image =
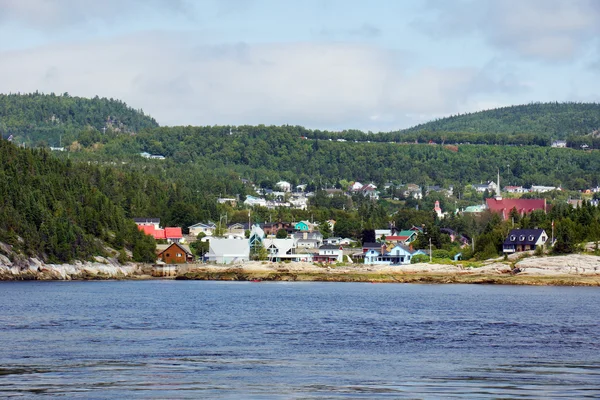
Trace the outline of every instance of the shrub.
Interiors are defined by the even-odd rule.
[[[419,254],[414,256],[411,258],[411,264],[420,263],[424,263],[429,262],[430,257],[426,255],[423,254]]]

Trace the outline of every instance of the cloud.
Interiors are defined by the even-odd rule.
[[[454,2],[438,1],[429,1],[428,6],[437,12],[436,17],[429,21],[422,20],[416,21],[414,25],[438,37],[457,36],[477,34],[482,36],[487,43],[500,50],[526,58],[547,61],[567,61],[575,58],[585,51],[589,43],[595,43],[600,32],[600,3],[595,0],[489,0],[485,1],[473,0],[458,0]]]
[[[411,70],[403,53],[371,46],[345,43],[282,43],[210,45],[202,42],[195,35],[147,33],[138,35],[82,44],[56,45],[20,51],[7,51],[0,53],[0,92],[30,92],[35,90],[91,97],[96,95],[121,99],[135,108],[142,108],[163,124],[205,125],[220,124],[295,124],[324,129],[358,128],[376,130],[387,130],[405,127],[414,122],[414,114],[423,116],[455,113],[482,97],[521,90],[517,81],[507,80],[483,69],[433,67]]]
[[[93,0],[0,0],[0,24],[8,22],[16,22],[38,30],[53,30],[62,29],[73,26],[83,25],[91,21],[99,21],[105,23],[112,23],[128,16],[137,16],[141,13],[154,12],[160,11],[185,12],[187,5],[186,0],[105,0],[101,1]]]

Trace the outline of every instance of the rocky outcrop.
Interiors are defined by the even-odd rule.
[[[544,257],[531,257],[522,259],[515,264],[515,267],[519,269],[521,274],[536,275],[600,275],[600,257],[591,255],[571,254],[571,255]]]
[[[130,263],[123,265],[119,264],[115,259],[109,259],[101,257],[96,257],[94,261],[83,262],[77,261],[72,264],[46,264],[38,259],[34,258],[19,258],[12,261],[7,257],[0,254],[0,280],[71,280],[118,279],[129,279],[137,277],[143,274],[142,267],[136,264]]]

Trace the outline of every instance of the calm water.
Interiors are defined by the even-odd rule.
[[[69,398],[290,398],[483,398],[591,398],[600,396],[600,290],[596,288],[326,283],[261,283],[166,281],[138,282],[44,282],[0,283],[0,397],[48,395]]]

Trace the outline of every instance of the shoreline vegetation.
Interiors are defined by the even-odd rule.
[[[307,263],[248,262],[234,265],[194,264],[175,265],[158,268],[150,264],[130,263],[123,265],[114,259],[98,257],[92,262],[77,262],[73,264],[46,264],[36,259],[21,260],[14,263],[4,256],[0,256],[0,281],[40,280],[49,281],[78,280],[133,280],[158,279],[269,282],[273,281],[314,282],[418,283],[425,284],[496,284],[550,286],[600,286],[600,256],[575,254],[577,255],[545,257],[529,257],[514,261],[492,260],[473,267],[467,263],[447,264],[433,264],[425,263],[397,266],[382,266],[354,264],[324,266]]]

